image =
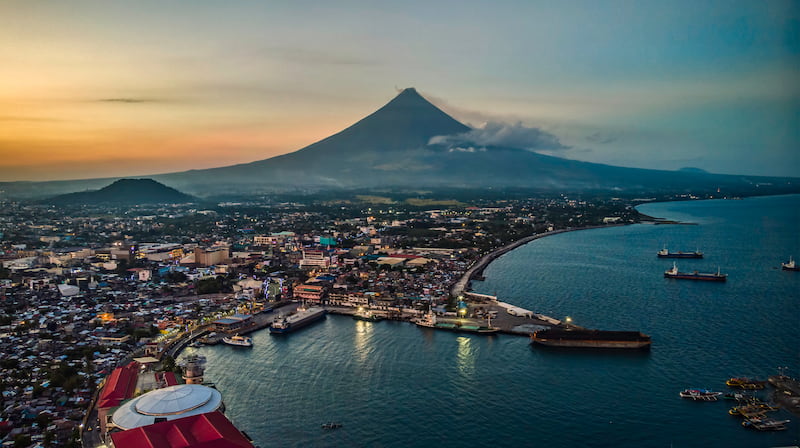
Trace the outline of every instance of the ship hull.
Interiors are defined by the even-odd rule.
[[[534,339],[531,344],[548,347],[569,348],[611,349],[648,349],[651,345],[651,341],[643,342],[615,341],[594,341],[590,340],[576,341],[564,341],[558,340]]]
[[[368,322],[377,322],[383,320],[383,317],[373,315],[371,316],[364,316],[356,314],[352,316],[354,320],[356,320]]]
[[[692,259],[696,259],[703,258],[703,254],[689,253],[676,253],[660,254],[660,253],[656,255],[660,258],[671,258]]]
[[[551,329],[537,331],[531,337],[531,344],[548,347],[567,348],[604,349],[650,349],[651,341],[650,337],[639,332],[631,331],[573,330]]]
[[[665,273],[664,278],[680,279],[701,281],[724,282],[726,281],[727,277],[726,275],[708,274],[704,274],[700,273],[696,274],[686,273],[681,273],[675,274]]]
[[[494,334],[499,332],[498,328],[467,326],[450,325],[439,323],[432,325],[423,324],[417,323],[418,326],[422,328],[428,328],[453,332],[460,333],[485,334]]]

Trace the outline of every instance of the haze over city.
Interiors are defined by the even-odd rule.
[[[672,169],[695,167],[716,173],[797,176],[800,107],[798,9],[797,2],[666,2],[567,2],[341,2],[320,5],[314,2],[220,4],[213,2],[6,2],[0,4],[3,82],[0,89],[0,177],[1,181],[72,179],[155,174],[244,163],[292,152],[349,126],[393,98],[399,89],[411,86],[455,118],[531,150],[572,159],[643,168]]]

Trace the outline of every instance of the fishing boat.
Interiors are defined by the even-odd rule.
[[[785,430],[787,429],[786,424],[790,422],[790,420],[778,420],[766,418],[751,418],[753,419],[748,419],[742,422],[742,426],[747,427],[753,428],[762,431],[774,431]]]
[[[690,273],[684,272],[680,272],[675,264],[673,264],[673,268],[664,272],[664,278],[685,279],[690,280],[711,281],[724,282],[727,278],[727,274],[721,274],[718,268],[718,273],[703,273],[696,271]]]
[[[325,309],[317,307],[305,308],[302,307],[297,309],[297,312],[288,316],[282,316],[276,319],[269,328],[270,334],[285,334],[300,329],[320,320],[324,319],[327,313]]]
[[[717,401],[718,397],[722,395],[722,392],[717,392],[705,389],[687,389],[680,392],[679,395],[682,398],[691,399],[695,401]]]
[[[759,390],[764,388],[766,384],[766,381],[757,380],[745,377],[734,377],[736,378],[731,378],[726,381],[726,385],[730,387],[735,387],[743,389],[752,390]]]
[[[327,430],[332,430],[340,428],[343,426],[341,423],[329,422],[330,423],[325,423],[321,425],[321,428]]]
[[[487,325],[477,325],[472,323],[459,320],[455,321],[438,321],[433,312],[428,312],[420,318],[415,321],[416,325],[420,327],[437,329],[455,332],[483,334],[493,334],[499,332],[499,328],[491,326],[491,318],[487,321]]]
[[[222,341],[226,344],[236,346],[248,347],[252,347],[253,343],[251,338],[246,336],[235,335],[228,337],[223,337]]]
[[[791,256],[789,260],[789,261],[781,264],[782,268],[782,270],[791,271],[800,271],[800,266],[797,265],[795,261]]]
[[[353,315],[353,319],[358,320],[370,322],[377,322],[383,320],[384,318],[374,313],[370,310],[362,307],[359,307]]]
[[[659,258],[688,258],[692,259],[703,258],[703,253],[698,250],[691,252],[685,252],[681,251],[675,252],[670,252],[665,248],[656,253]]]
[[[738,402],[749,402],[758,399],[752,395],[746,393],[738,392],[733,392],[731,393],[726,393],[723,395],[723,399],[730,400],[734,400]]]

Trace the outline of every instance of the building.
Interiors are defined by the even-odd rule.
[[[293,293],[294,298],[299,299],[313,303],[321,303],[327,295],[327,288],[321,285],[307,284],[303,284],[294,288]]]
[[[180,384],[151,391],[126,402],[117,408],[112,415],[109,427],[124,430],[138,428],[160,422],[178,419],[216,411],[223,407],[222,398],[220,392],[212,388],[197,384]]]
[[[303,256],[299,264],[300,268],[309,267],[317,267],[326,268],[330,266],[330,258],[326,251],[315,249],[303,249],[302,252]]]
[[[241,432],[219,411],[215,411],[163,422],[115,433],[111,435],[114,448],[138,448],[142,447],[161,448],[254,448],[252,442]]]
[[[228,317],[219,319],[213,322],[215,331],[230,333],[233,333],[249,327],[252,323],[252,316],[250,315],[237,313]]]
[[[194,263],[198,266],[206,267],[230,262],[230,247],[217,247],[208,249],[196,248],[194,252]]]

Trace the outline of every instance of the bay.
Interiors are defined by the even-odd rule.
[[[576,324],[590,328],[640,330],[653,337],[653,349],[644,353],[566,352],[530,348],[527,338],[504,335],[487,337],[436,332],[397,322],[367,323],[338,315],[283,338],[263,331],[253,334],[255,346],[251,349],[222,346],[187,349],[182,356],[196,351],[208,357],[207,380],[215,382],[227,405],[227,415],[261,446],[361,446],[370,447],[559,446],[669,447],[720,446],[732,447],[777,446],[798,443],[798,418],[782,411],[773,417],[793,419],[787,432],[761,433],[741,428],[740,420],[727,414],[729,402],[697,403],[679,399],[677,392],[691,386],[725,391],[724,380],[732,376],[767,377],[784,365],[796,377],[800,371],[800,273],[780,271],[780,263],[800,254],[797,224],[800,220],[800,195],[726,200],[645,204],[638,209],[644,214],[698,225],[637,225],[570,232],[536,240],[497,259],[485,271],[485,282],[473,282],[474,291],[499,296],[501,300],[559,318],[570,316]],[[656,258],[654,253],[666,245],[672,250],[701,250],[707,255],[701,260],[677,260],[680,270],[717,271],[730,274],[726,284],[680,281],[662,278],[673,261]],[[331,420],[345,425],[336,431],[321,430],[320,425]]]

